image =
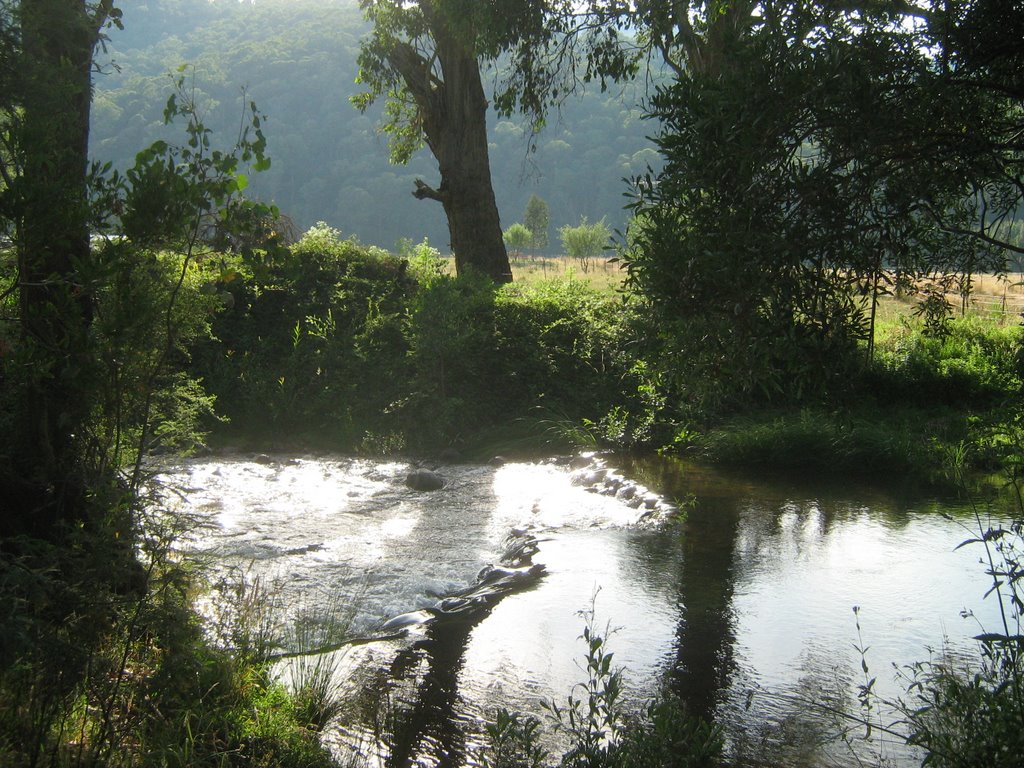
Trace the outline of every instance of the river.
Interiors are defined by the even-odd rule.
[[[758,479],[660,460],[642,462],[594,457],[488,466],[457,464],[434,467],[447,483],[442,490],[421,493],[405,487],[409,463],[326,456],[235,456],[195,459],[165,468],[161,476],[173,514],[190,522],[182,547],[216,574],[239,573],[269,589],[282,616],[318,621],[327,612],[342,620],[349,636],[367,640],[326,654],[343,687],[389,691],[387,729],[397,763],[452,766],[473,762],[482,742],[483,724],[500,707],[545,717],[541,701],[561,703],[583,677],[581,633],[589,616],[623,671],[628,705],[638,707],[662,685],[680,696],[691,712],[721,723],[733,765],[919,765],[921,756],[877,730],[865,741],[863,728],[841,737],[848,724],[808,700],[862,714],[855,696],[867,663],[879,700],[904,696],[906,666],[939,653],[970,657],[980,625],[995,627],[996,605],[982,599],[988,585],[975,547],[955,548],[977,525],[968,510],[950,502],[856,486]],[[376,727],[355,725],[351,716],[325,736],[337,750],[367,749]],[[511,590],[474,590],[488,566],[500,564],[511,548],[519,554]],[[555,754],[564,744],[547,728],[546,743]],[[468,603],[473,610],[446,612],[442,607]],[[670,515],[676,505],[685,509],[684,523]]]

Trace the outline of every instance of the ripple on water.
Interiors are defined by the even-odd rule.
[[[483,565],[497,561],[510,529],[547,531],[595,525],[604,527],[634,523],[639,513],[622,503],[572,485],[568,469],[540,464],[508,464],[500,468],[472,465],[447,466],[439,470],[448,482],[443,492],[417,493],[406,488],[403,481],[411,465],[403,462],[375,462],[357,459],[285,457],[281,460],[207,459],[186,462],[163,474],[163,482],[188,490],[182,494],[181,511],[199,517],[208,527],[195,531],[190,545],[196,551],[214,554],[221,563],[254,569],[291,592],[296,584],[320,583],[324,589],[347,589],[358,583],[359,623],[365,628],[398,613],[430,606],[441,597],[471,584]]]

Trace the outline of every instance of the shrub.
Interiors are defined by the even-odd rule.
[[[412,283],[405,262],[376,249],[364,247],[354,240],[341,240],[338,231],[321,224],[311,229],[280,260],[256,270],[226,257],[218,264],[210,264],[216,290],[226,296],[225,307],[212,326],[215,339],[194,349],[195,371],[218,397],[221,411],[242,431],[263,435],[285,432],[308,438],[313,434],[333,444],[353,445],[368,431],[388,431],[387,406],[398,399],[406,368],[405,306]]]
[[[592,609],[583,613],[586,622],[581,638],[586,644],[583,667],[588,679],[574,686],[563,705],[551,701],[544,705],[555,728],[567,735],[569,745],[559,764],[564,768],[662,768],[667,765],[688,768],[711,768],[720,764],[724,743],[721,728],[689,716],[681,702],[670,694],[664,693],[655,699],[640,713],[630,713],[622,696],[622,671],[613,666],[614,655],[607,647],[607,631],[603,633],[594,629],[594,613]],[[547,753],[539,746],[541,721],[500,710],[487,727],[489,747],[482,756],[482,763],[489,768],[536,768],[547,763]]]
[[[401,243],[403,260],[340,238],[338,231],[319,224],[275,262],[254,266],[226,256],[207,263],[212,289],[225,305],[213,323],[213,340],[195,346],[192,376],[201,377],[236,430],[259,437],[289,433],[297,440],[316,440],[336,448],[379,451],[407,448],[420,451],[474,443],[486,432],[524,420],[590,424],[622,445],[650,438],[653,410],[661,405],[647,368],[631,350],[636,315],[620,302],[573,279],[497,287],[478,275],[451,276],[445,260],[427,243]]]
[[[1022,327],[998,327],[971,316],[949,321],[946,333],[940,336],[928,335],[921,329],[905,324],[893,335],[879,344],[874,369],[870,378],[871,385],[881,397],[925,403],[982,407],[996,404],[1020,393],[1024,369],[1021,346],[1024,335]]]

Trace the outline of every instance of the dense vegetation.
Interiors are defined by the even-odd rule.
[[[631,320],[615,296],[599,294],[574,280],[496,288],[481,279],[448,276],[447,263],[429,244],[409,245],[400,257],[345,239],[327,225],[317,225],[269,267],[253,271],[240,260],[216,259],[206,264],[208,280],[226,306],[213,320],[212,336],[193,347],[191,372],[202,379],[235,433],[267,440],[316,441],[325,445],[374,452],[464,450],[495,439],[493,430],[502,427],[544,440],[548,423],[596,420],[615,407],[631,403],[638,397],[635,361],[624,346]]]
[[[969,311],[974,275],[1006,272],[1020,246],[1023,13],[1018,5],[982,0],[936,5],[871,4],[859,10],[806,3],[593,3],[585,22],[601,43],[571,48],[569,77],[606,84],[629,76],[650,57],[671,73],[641,107],[636,98],[569,101],[532,156],[547,170],[538,186],[564,247],[583,262],[617,218],[618,178],[630,174],[634,217],[620,240],[624,292],[602,292],[576,280],[499,285],[472,271],[455,277],[410,192],[413,178],[385,171],[371,121],[346,105],[362,24],[351,4],[147,2],[120,11],[110,1],[0,1],[0,228],[3,232],[0,343],[0,486],[3,490],[0,550],[0,761],[14,765],[328,765],[317,733],[337,711],[321,678],[287,692],[274,678],[259,596],[228,584],[233,610],[204,625],[192,607],[203,578],[172,554],[176,528],[147,489],[146,456],[228,439],[387,454],[590,445],[683,452],[723,461],[936,479],[941,468],[1001,470],[1020,493],[1022,329],[1013,315],[984,322]],[[935,765],[1012,764],[1019,755],[1021,692],[1019,517],[1010,527],[978,531],[1008,605],[1004,631],[983,637],[981,670],[970,678],[942,665],[921,665],[906,720]],[[575,739],[567,765],[659,765],[668,750],[704,765],[720,760],[720,734],[663,701],[634,721],[615,708],[615,680],[599,637],[589,635],[590,695],[558,714]],[[504,239],[543,249],[542,208],[509,182],[529,145],[521,126],[490,122],[500,204],[525,220]],[[505,714],[491,729],[494,765],[539,765],[534,723]],[[554,78],[543,63],[513,57],[511,100]],[[105,40],[118,66],[89,84]],[[573,14],[555,25],[567,42],[582,33]],[[458,0],[437,1],[437,9],[458,14]],[[656,153],[639,139],[656,133]]]

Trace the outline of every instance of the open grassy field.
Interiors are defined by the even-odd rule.
[[[621,287],[625,274],[618,263],[612,264],[604,257],[592,259],[586,264],[566,256],[523,256],[511,258],[514,281],[528,283],[548,279],[569,277],[586,282],[598,289],[614,291]]]
[[[599,289],[618,290],[622,285],[625,274],[618,263],[609,263],[606,258],[593,259],[586,265],[567,256],[518,256],[511,259],[514,281],[527,283],[547,279],[569,277],[586,282]],[[1009,272],[1004,275],[980,274],[973,277],[968,310],[994,319],[1003,318],[1010,322],[1019,322],[1024,311],[1024,272]],[[888,296],[883,299],[882,315],[898,316],[908,313],[917,302],[912,298],[903,299]],[[961,296],[951,292],[946,297],[955,309],[961,308]]]
[[[1024,273],[1014,272],[1002,276],[982,274],[973,277],[971,291],[965,313],[978,315],[1001,326],[1021,324],[1024,313]],[[889,295],[882,298],[878,311],[878,324],[882,326],[897,322],[913,313],[919,302],[919,296],[898,297]],[[960,316],[962,308],[962,297],[957,293],[946,293],[946,299],[954,309],[954,315]]]

